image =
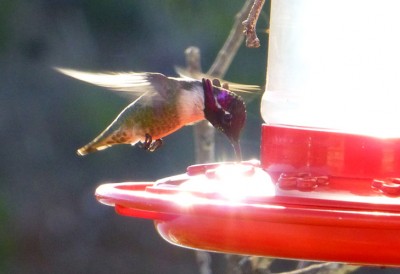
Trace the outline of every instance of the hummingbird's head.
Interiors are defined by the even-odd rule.
[[[238,160],[241,160],[241,153],[239,141],[241,131],[244,126],[246,118],[246,109],[245,104],[242,98],[229,90],[213,85],[209,79],[202,79],[204,94],[204,110],[205,118],[216,128],[225,134],[233,145]]]

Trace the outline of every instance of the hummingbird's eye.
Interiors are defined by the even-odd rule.
[[[222,117],[222,123],[225,125],[230,125],[232,120],[232,114],[228,113],[230,112],[225,112]]]

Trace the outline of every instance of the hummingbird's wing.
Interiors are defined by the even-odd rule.
[[[256,85],[252,85],[242,84],[230,82],[220,79],[218,79],[219,81],[223,83],[228,84],[229,88],[229,90],[236,92],[245,93],[256,93],[260,91],[261,90],[260,86]],[[194,72],[190,72],[186,69],[181,67],[175,67],[175,70],[178,75],[183,78],[186,78],[200,80],[204,78],[207,79],[211,79],[216,78],[209,75],[202,73],[198,72],[192,73]]]
[[[159,73],[141,72],[143,73],[129,72],[100,72],[102,73],[81,71],[71,69],[55,67],[56,70],[66,75],[79,80],[99,86],[115,91],[130,93],[137,97],[139,97],[145,94],[153,97],[157,97],[165,99],[168,95],[169,87],[172,83],[165,75]]]

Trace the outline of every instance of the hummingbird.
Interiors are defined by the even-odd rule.
[[[212,81],[204,78],[200,81],[183,75],[177,78],[173,77],[168,77],[160,73],[144,72],[95,73],[62,68],[54,68],[60,72],[71,77],[115,91],[132,93],[138,98],[124,108],[111,124],[92,141],[77,150],[77,154],[81,156],[119,144],[128,144],[133,145],[140,143],[145,150],[154,151],[162,144],[162,138],[178,130],[186,125],[190,125],[202,120],[206,119],[216,128],[227,136],[235,151],[237,159],[241,160],[241,153],[239,141],[241,131],[244,126],[246,118],[246,108],[243,99],[229,89],[229,83],[221,86],[220,81],[216,79]],[[230,83],[235,90],[242,91],[251,91],[257,89],[258,86]]]

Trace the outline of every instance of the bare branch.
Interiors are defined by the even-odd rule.
[[[345,274],[350,273],[358,269],[360,267],[358,266],[354,266],[332,262],[326,262],[324,263],[314,264],[307,267],[291,271],[279,273],[275,273],[278,274],[302,274],[311,273],[330,274]]]
[[[209,253],[205,251],[197,250],[195,252],[196,256],[196,260],[198,264],[199,268],[199,273],[202,274],[212,274],[211,265],[211,257]]]
[[[260,41],[258,37],[257,36],[255,28],[256,26],[257,21],[263,6],[265,2],[265,0],[254,0],[254,3],[248,16],[247,19],[242,22],[242,24],[245,28],[244,32],[246,36],[246,46],[250,48],[258,48],[260,45]]]
[[[239,48],[244,39],[241,22],[245,19],[252,6],[253,0],[247,0],[242,8],[236,15],[234,24],[227,39],[224,44],[211,67],[206,73],[212,77],[223,78]],[[208,121],[201,121],[195,125],[194,129],[195,133],[196,163],[213,162],[215,159],[214,153],[215,149],[215,129],[209,125]],[[187,70],[191,73],[201,72],[200,57],[200,50],[195,47],[190,47],[185,50]]]
[[[242,22],[249,13],[252,6],[253,0],[247,0],[240,11],[236,14],[234,24],[227,39],[218,54],[207,74],[217,78],[223,78],[244,39]],[[209,125],[208,121],[201,121],[195,125],[194,129],[196,156],[196,163],[213,162],[215,159],[215,129]],[[195,47],[191,47],[185,50],[187,70],[191,73],[201,72],[200,55],[200,50]],[[205,274],[211,273],[210,265],[211,259],[210,255],[206,252],[200,251],[196,251],[196,257],[199,265],[200,273]]]
[[[195,154],[197,164],[200,163],[212,162],[216,159],[214,157],[215,135],[215,129],[211,126],[207,120],[197,123],[194,127]],[[185,50],[186,64],[186,68],[188,72],[194,75],[201,73],[200,50],[196,47],[190,47]]]
[[[222,79],[223,78],[244,39],[242,22],[250,12],[252,6],[253,0],[246,0],[245,4],[240,11],[236,14],[234,23],[228,37],[223,46],[220,50],[214,62],[211,67],[206,74]]]
[[[323,268],[329,267],[337,263],[328,262],[324,262],[326,263],[315,264],[311,265],[310,266],[295,270],[286,272],[278,273],[275,274],[304,274],[311,271]]]
[[[214,160],[215,129],[211,126],[210,126],[208,121],[204,120],[196,124],[194,128],[195,154],[197,163],[213,162]],[[185,50],[186,68],[189,73],[195,74],[201,72],[200,49],[196,47],[190,47]],[[209,253],[205,251],[196,250],[195,252],[197,264],[198,264],[200,274],[212,274],[211,265],[211,257]]]
[[[192,46],[192,47],[187,48],[185,51],[186,64],[186,68],[189,73],[194,74],[201,72],[201,66],[200,53],[200,49]]]

